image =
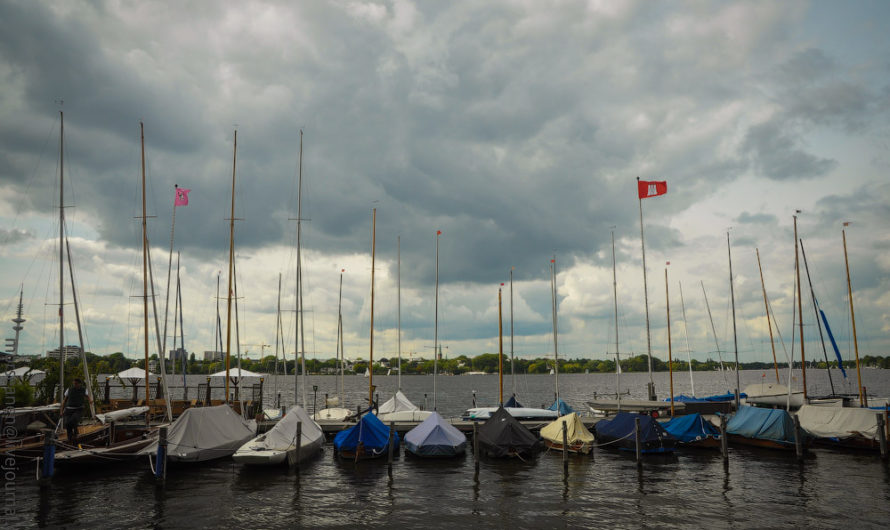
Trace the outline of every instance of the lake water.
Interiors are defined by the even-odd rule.
[[[226,460],[197,465],[171,467],[165,486],[157,487],[145,460],[113,469],[92,469],[77,473],[62,469],[47,487],[37,487],[32,466],[19,468],[6,492],[4,527],[304,527],[447,527],[472,525],[504,528],[579,527],[823,527],[885,528],[890,517],[890,469],[875,453],[843,453],[815,448],[801,465],[792,454],[732,447],[726,468],[718,452],[678,452],[675,456],[647,459],[639,470],[631,455],[597,448],[592,456],[573,456],[564,475],[560,454],[543,454],[530,462],[482,460],[477,480],[472,455],[455,460],[422,460],[400,453],[390,471],[385,461],[341,462],[334,459],[329,444],[321,455],[298,470],[247,468]],[[438,410],[447,417],[471,407],[474,389],[480,406],[497,401],[497,376],[439,377]],[[615,392],[615,374],[560,375],[561,397],[578,410],[595,393]],[[553,402],[553,376],[517,376],[516,387],[519,400],[529,407]],[[422,404],[425,391],[432,407],[432,378],[428,376],[403,376],[402,389],[416,404]],[[717,372],[695,373],[697,394],[723,392],[736,386]],[[862,370],[869,394],[890,395],[890,373],[883,370]],[[346,378],[346,404],[354,406],[367,397],[367,378],[352,375]],[[623,374],[620,387],[638,399],[645,397],[648,374]],[[807,371],[810,394],[829,392],[825,371]],[[308,385],[318,385],[319,404],[324,393],[336,392],[335,378],[310,376]],[[374,376],[382,401],[395,390],[396,376]],[[741,372],[742,386],[764,380],[761,370]],[[675,378],[675,393],[690,393],[688,373]],[[668,376],[659,372],[654,378],[660,396],[667,395]],[[286,397],[293,393],[291,376],[279,382]],[[273,380],[266,385],[267,399],[272,397]],[[505,396],[510,394],[510,377],[505,377]],[[855,380],[842,390],[856,392]],[[314,394],[308,393],[310,409]]]

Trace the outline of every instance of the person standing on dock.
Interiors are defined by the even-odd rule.
[[[67,432],[67,442],[71,445],[77,445],[78,428],[84,405],[85,399],[93,404],[93,400],[83,385],[83,381],[79,378],[75,378],[73,382],[73,386],[66,391],[61,406],[64,426]]]

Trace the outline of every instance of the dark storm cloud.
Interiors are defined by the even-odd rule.
[[[743,149],[750,155],[752,164],[762,176],[776,180],[794,180],[818,177],[824,175],[837,166],[837,161],[819,157],[806,152],[800,148],[800,139],[781,119],[773,119],[750,128],[744,140]]]

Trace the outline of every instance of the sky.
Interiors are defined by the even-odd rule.
[[[553,355],[550,266],[555,259],[559,356],[605,359],[616,353],[611,236],[615,235],[619,350],[622,355],[647,353],[646,291],[652,355],[668,358],[668,300],[672,357],[731,359],[734,353],[727,233],[731,245],[738,353],[741,362],[772,360],[757,254],[759,250],[780,361],[799,354],[795,280],[794,212],[816,295],[846,358],[853,358],[853,345],[842,236],[845,221],[859,354],[890,355],[890,43],[885,26],[890,10],[887,2],[403,1],[257,2],[52,2],[0,1],[0,309],[8,338],[21,288],[25,322],[19,353],[40,354],[57,346],[60,112],[64,112],[64,211],[87,350],[143,357],[140,126],[143,122],[148,234],[162,328],[175,184],[191,190],[189,205],[176,208],[174,251],[180,263],[185,344],[189,351],[213,350],[218,301],[225,340],[229,226],[234,158],[238,327],[231,335],[245,356],[274,355],[280,274],[283,351],[294,352],[298,182],[301,174],[303,315],[306,356],[335,356],[340,273],[346,357],[367,359],[370,350],[372,210],[376,209],[374,356],[430,357],[436,336],[446,357],[498,350],[498,291],[502,282],[505,347],[517,356]],[[806,272],[802,274],[804,338],[808,358],[823,357]],[[638,200],[636,178],[667,182],[667,195]],[[65,343],[77,342],[66,268]],[[647,292],[642,265],[641,209],[645,238]]]

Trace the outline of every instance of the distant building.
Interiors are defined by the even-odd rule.
[[[167,359],[177,363],[177,366],[182,363],[183,360],[188,361],[188,352],[183,348],[177,348],[177,349],[169,351]]]
[[[62,351],[65,361],[71,358],[78,358],[81,353],[81,349],[79,346],[70,345],[63,347]],[[47,358],[60,359],[60,348],[55,349],[47,352]]]
[[[215,362],[224,360],[225,356],[225,352],[215,351],[204,351],[204,356],[203,358],[204,362]]]

